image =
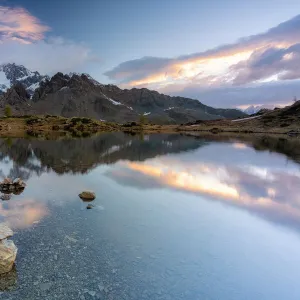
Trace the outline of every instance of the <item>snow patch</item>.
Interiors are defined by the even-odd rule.
[[[69,87],[65,86],[63,87],[58,91],[61,91],[69,89]]]
[[[10,83],[9,79],[7,79],[6,74],[2,71],[0,71],[0,84],[6,86],[6,88],[9,88],[11,84]]]
[[[174,107],[170,107],[166,109],[163,110],[166,111],[176,108]]]
[[[152,113],[150,112],[146,112],[142,115],[147,116],[145,115],[150,115]]]
[[[40,83],[38,82],[34,84],[32,84],[32,85],[28,87],[28,89],[34,91],[38,88]]]
[[[123,105],[121,103],[112,99],[108,97],[107,98],[108,100],[115,105]]]

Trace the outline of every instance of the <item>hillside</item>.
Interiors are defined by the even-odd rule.
[[[242,112],[235,109],[219,109],[207,106],[197,100],[181,97],[173,97],[143,88],[141,89],[134,88],[129,90],[120,88],[114,85],[105,85],[101,84],[87,74],[79,74],[73,73],[69,74],[57,73],[51,78],[43,76],[36,72],[32,72],[21,66],[11,64],[5,70],[10,70],[5,73],[8,78],[12,78],[10,81],[11,87],[6,89],[0,98],[0,109],[2,113],[4,108],[8,103],[12,108],[13,114],[17,115],[28,114],[46,114],[57,115],[67,117],[87,117],[96,119],[121,123],[132,121],[137,121],[141,115],[145,116],[149,122],[160,124],[178,124],[196,121],[197,120],[209,120],[229,118],[238,118],[246,115]]]

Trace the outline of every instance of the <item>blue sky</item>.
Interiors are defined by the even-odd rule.
[[[0,1],[0,63],[11,61],[23,64],[29,68],[50,74],[60,71],[67,72],[72,71],[87,72],[101,82],[118,84],[122,87],[147,87],[167,94],[189,96],[211,105],[223,107],[268,104],[284,104],[290,102],[293,97],[300,95],[300,85],[295,67],[300,59],[300,51],[297,46],[300,41],[300,18],[295,18],[300,12],[300,2],[293,0],[255,0],[251,1],[231,0],[217,0],[213,1],[185,0],[160,1],[116,0],[107,1],[91,0],[38,1],[34,0],[15,1],[11,0]],[[283,22],[285,26],[277,26]]]

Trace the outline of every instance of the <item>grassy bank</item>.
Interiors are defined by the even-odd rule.
[[[58,136],[86,137],[99,132],[121,131],[131,133],[141,132],[150,133],[172,133],[177,132],[181,133],[204,132],[212,134],[261,134],[288,134],[299,131],[300,125],[299,121],[295,120],[292,122],[287,123],[285,119],[283,123],[277,120],[272,120],[263,116],[257,119],[233,121],[227,120],[203,121],[198,121],[197,124],[183,125],[154,125],[148,124],[140,125],[136,123],[120,124],[95,120],[87,118],[78,117],[68,118],[47,115],[45,116],[34,116],[6,117],[0,118],[0,136],[15,137],[27,135],[36,137],[45,135]]]

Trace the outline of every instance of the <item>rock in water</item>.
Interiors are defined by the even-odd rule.
[[[10,271],[12,268],[16,258],[17,252],[17,248],[14,243],[14,242],[9,240],[3,239],[5,240],[0,241],[0,274],[6,273]]]
[[[82,200],[89,201],[91,201],[95,199],[96,197],[94,192],[88,191],[84,191],[80,193],[79,196]]]
[[[16,187],[21,188],[25,188],[26,187],[26,183],[24,182],[19,178],[17,178],[13,183]]]
[[[6,239],[7,238],[13,236],[13,232],[6,224],[2,223],[0,223],[0,240]]]
[[[8,178],[6,178],[3,180],[3,184],[8,185],[12,184],[13,183],[12,179]]]

